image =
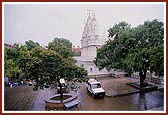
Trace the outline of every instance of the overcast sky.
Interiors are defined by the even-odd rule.
[[[76,46],[81,45],[80,41],[82,36],[84,21],[87,17],[87,9],[94,10],[96,18],[98,22],[99,31],[101,37],[104,30],[107,31],[107,29],[113,26],[113,25],[122,21],[125,21],[132,25],[132,27],[138,26],[139,24],[143,24],[144,21],[149,20],[157,19],[160,21],[164,21],[164,4],[127,4],[99,4],[71,4],[42,4],[31,4],[4,4],[4,42],[12,44],[13,43],[20,43],[24,44],[28,40],[32,40],[41,44],[42,45],[46,45],[50,42],[56,37],[61,37],[65,38],[69,40]]]

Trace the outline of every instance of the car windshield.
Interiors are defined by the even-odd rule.
[[[102,86],[99,84],[93,84],[90,86],[94,89],[95,88],[100,88]]]

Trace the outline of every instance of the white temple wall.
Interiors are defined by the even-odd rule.
[[[96,57],[96,52],[97,54],[96,50],[96,46],[89,46],[88,49],[88,56],[91,57]]]
[[[87,70],[89,74],[96,73],[97,73],[97,70],[94,64],[95,63],[88,63],[86,69],[87,67]]]
[[[88,49],[89,48],[85,47],[81,49],[81,56],[84,57],[88,55],[87,52],[88,54]]]

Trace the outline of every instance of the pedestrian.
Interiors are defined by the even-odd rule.
[[[11,80],[9,83],[10,84],[10,88],[12,88],[13,85]]]
[[[22,87],[24,84],[22,80],[21,83]]]

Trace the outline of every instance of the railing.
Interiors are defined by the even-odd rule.
[[[162,77],[158,77],[150,75],[152,74],[147,74],[146,79],[145,80],[153,83],[160,84],[164,84],[164,78]],[[132,77],[136,79],[139,79],[139,75],[137,74],[133,74]]]

